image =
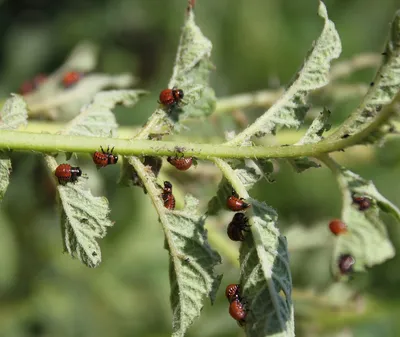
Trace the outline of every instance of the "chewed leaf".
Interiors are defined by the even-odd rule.
[[[39,113],[42,111],[51,111],[59,120],[66,120],[77,115],[81,107],[85,104],[89,103],[95,94],[105,88],[125,88],[131,86],[135,81],[132,75],[128,74],[111,75],[105,74],[89,74],[85,76],[77,83],[71,87],[66,89],[60,87],[60,82],[55,82],[54,86],[41,88],[39,91],[26,97],[28,103],[31,109],[35,113]]]
[[[79,115],[69,123],[63,133],[73,135],[98,136],[109,137],[116,136],[117,128],[118,126],[112,110],[117,104],[122,104],[126,106],[131,106],[137,103],[141,96],[147,93],[142,90],[111,90],[97,93],[90,104],[83,107]]]
[[[277,227],[277,215],[275,210],[256,200],[251,200],[253,215],[250,220],[251,232],[243,243],[240,251],[241,273],[241,284],[243,291],[243,296],[248,304],[247,306],[246,331],[247,336],[271,336],[294,337],[294,315],[291,297],[291,286],[292,282],[290,270],[286,238],[281,235]]]
[[[188,328],[199,315],[203,306],[203,300],[204,296],[209,296],[212,302],[221,280],[221,276],[214,273],[214,267],[221,262],[220,256],[208,246],[204,224],[205,218],[198,215],[197,210],[198,200],[190,196],[186,196],[185,201],[185,209],[181,211],[166,212],[164,221],[163,222],[164,230],[169,232],[170,241],[166,239],[166,247],[171,254],[170,265],[171,298],[171,302],[173,313],[173,336],[184,336]]]
[[[21,126],[25,126],[27,123],[27,106],[25,102],[21,96],[13,94],[11,98],[7,99],[2,108],[0,115],[0,129],[16,129]],[[4,152],[0,151],[0,201],[2,201],[9,184],[10,176],[12,169],[11,161],[8,155]]]
[[[365,126],[374,120],[374,117],[379,113],[383,106],[390,104],[400,89],[400,11],[398,9],[392,22],[381,65],[369,89],[361,103],[358,107],[345,123],[332,137],[342,137],[345,135],[352,135],[358,132]],[[378,130],[367,137],[363,142],[373,142],[379,139],[389,132],[386,130]],[[387,125],[383,125],[382,128],[391,128]]]
[[[374,265],[379,264],[393,257],[395,253],[394,248],[388,236],[385,224],[380,218],[380,211],[390,212],[400,222],[400,210],[379,193],[371,181],[367,181],[350,171],[343,168],[338,178],[343,194],[343,200],[342,221],[348,226],[348,233],[337,238],[333,256],[332,265],[334,273],[338,273],[337,262],[341,254],[350,254],[355,258],[356,262],[354,269],[360,271],[364,270],[365,266],[370,267]],[[370,198],[371,206],[361,211],[358,204],[353,203],[353,195]]]
[[[313,143],[317,143],[323,139],[323,133],[329,130],[331,126],[328,122],[330,116],[330,112],[328,109],[324,109],[317,118],[315,118],[313,122],[308,129],[306,133],[299,142],[294,145],[300,145]],[[300,173],[307,169],[312,168],[319,168],[320,165],[314,161],[306,157],[302,157],[300,158],[290,159],[289,161],[298,173]]]
[[[0,129],[16,129],[21,126],[27,126],[27,119],[28,115],[27,110],[27,104],[21,96],[12,93],[12,97],[6,100],[1,111],[0,116],[1,117],[0,122]]]
[[[169,88],[176,87],[182,89],[184,94],[183,104],[172,112],[171,117],[172,119],[181,121],[189,117],[197,117],[206,116],[214,110],[216,103],[216,99],[214,91],[209,85],[209,75],[213,67],[209,59],[211,54],[212,46],[211,42],[204,36],[200,29],[196,24],[194,18],[194,14],[191,9],[188,13],[187,19],[183,27],[173,73],[168,86]]]
[[[338,58],[341,52],[341,44],[339,36],[332,21],[328,17],[326,7],[321,1],[319,7],[319,15],[325,20],[325,24],[322,33],[315,43],[300,71],[296,75],[294,80],[282,96],[265,114],[260,117],[249,127],[228,143],[229,145],[241,144],[253,136],[260,136],[274,132],[278,126],[297,127],[301,124],[305,114],[309,108],[306,102],[306,98],[310,92],[326,85],[329,81],[329,74],[330,64],[332,60]]]
[[[58,189],[61,202],[61,223],[65,250],[73,257],[77,258],[89,267],[97,267],[101,261],[101,250],[96,240],[102,238],[106,235],[107,227],[110,227],[114,224],[109,220],[108,215],[110,211],[107,199],[100,197],[95,197],[88,191],[84,189],[83,183],[78,182],[74,184],[69,183],[65,186],[58,185]]]

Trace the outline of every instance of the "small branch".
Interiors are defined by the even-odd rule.
[[[350,59],[339,62],[333,65],[330,74],[331,81],[346,77],[357,71],[362,69],[376,67],[380,65],[381,59],[381,55],[374,53],[365,53],[354,56]]]

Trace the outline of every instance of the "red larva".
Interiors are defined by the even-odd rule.
[[[101,146],[101,152],[97,151],[93,154],[93,160],[97,167],[104,167],[111,164],[116,164],[118,160],[118,156],[112,154],[114,147],[113,147],[110,151],[109,146],[105,152]]]
[[[354,265],[356,261],[354,257],[352,255],[348,254],[344,254],[339,257],[338,266],[340,271],[342,275],[348,274],[352,272],[353,272],[353,265]]]
[[[241,211],[246,209],[250,207],[251,205],[245,202],[243,198],[239,198],[239,197],[235,191],[232,191],[232,195],[228,197],[227,202],[227,206],[230,210],[235,211]]]
[[[329,228],[331,232],[335,235],[338,235],[343,234],[347,232],[347,227],[345,223],[338,219],[333,219],[329,224]]]
[[[229,238],[233,241],[244,241],[244,236],[243,231],[249,231],[249,227],[250,227],[247,222],[249,220],[245,217],[244,213],[236,213],[227,228],[227,234]]]
[[[183,90],[182,89],[178,89],[174,87],[175,88],[169,89],[165,89],[160,93],[159,98],[159,103],[165,106],[168,110],[169,111],[175,107],[180,103],[184,96]]]
[[[168,162],[172,165],[179,170],[184,171],[188,170],[192,165],[193,163],[193,158],[191,157],[173,157],[169,156],[167,159]]]
[[[240,287],[240,285],[238,284],[229,284],[226,288],[225,294],[229,302],[233,301],[235,298],[239,297]]]
[[[173,210],[175,207],[175,199],[172,193],[172,185],[169,181],[165,181],[164,183],[164,187],[162,195],[161,194],[164,204],[164,206],[168,209]]]
[[[241,299],[239,297],[235,298],[234,298],[230,304],[229,309],[229,313],[231,316],[233,318],[241,325],[245,324],[245,321],[247,314]]]
[[[371,204],[371,199],[370,199],[366,197],[357,197],[353,195],[352,197],[353,203],[358,205],[358,209],[361,211],[363,211],[369,208],[370,208]]]
[[[65,73],[62,79],[62,83],[64,87],[65,88],[69,88],[74,85],[83,77],[83,73],[74,71],[70,71],[70,72]]]
[[[30,81],[26,81],[22,84],[20,88],[20,92],[22,95],[26,95],[38,89],[38,87],[42,84],[47,80],[47,76],[44,74],[38,74]]]
[[[78,167],[72,167],[71,165],[67,164],[61,164],[56,168],[55,173],[55,175],[58,179],[59,183],[64,185],[68,182],[75,182],[82,174],[82,170]]]

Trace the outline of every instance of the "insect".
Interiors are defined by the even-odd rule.
[[[366,197],[356,197],[354,194],[352,197],[353,203],[358,205],[358,209],[361,211],[363,211],[369,208],[370,208],[371,204],[371,199],[370,199]]]
[[[62,82],[64,88],[69,88],[76,84],[83,76],[83,73],[74,71],[69,71],[71,72],[67,72],[63,75]]]
[[[245,202],[243,198],[239,198],[238,194],[233,190],[232,193],[232,195],[228,197],[227,202],[227,206],[230,210],[235,211],[239,211],[244,210],[250,207],[251,205]]]
[[[241,326],[245,324],[245,319],[247,315],[247,313],[244,307],[244,305],[242,301],[239,297],[235,297],[230,303],[229,309],[229,313]]]
[[[338,266],[342,275],[348,274],[352,272],[353,270],[353,265],[354,265],[356,261],[354,257],[352,255],[348,254],[344,254],[339,257]]]
[[[169,156],[167,159],[168,162],[179,170],[184,171],[188,170],[192,165],[193,163],[193,157],[176,157],[178,156],[173,157]]]
[[[229,238],[233,241],[244,241],[244,236],[243,231],[249,231],[248,219],[246,218],[244,213],[236,213],[227,228],[227,234]]]
[[[68,182],[75,182],[82,174],[82,170],[78,167],[72,167],[71,165],[67,164],[61,164],[56,168],[55,173],[55,175],[58,179],[59,183],[63,185],[67,183]]]
[[[161,194],[164,204],[164,206],[168,209],[173,210],[175,207],[175,199],[172,193],[172,184],[168,181],[164,181],[164,186],[163,190],[162,195]]]
[[[335,235],[339,235],[347,232],[347,226],[345,223],[338,219],[333,219],[329,224],[329,228],[331,232]]]
[[[173,89],[166,89],[162,90],[159,96],[159,103],[163,105],[170,111],[174,108],[179,105],[184,96],[184,93],[182,89],[178,89],[175,87],[171,88]]]
[[[47,80],[47,76],[44,74],[38,74],[30,81],[24,81],[20,88],[20,92],[23,96],[24,95],[28,94],[34,91],[43,83]]]
[[[233,301],[234,299],[239,297],[240,287],[240,285],[238,284],[229,284],[226,288],[225,294],[229,302]]]
[[[113,147],[110,151],[109,146],[106,151],[101,147],[100,146],[101,152],[97,151],[93,154],[93,160],[97,167],[104,167],[111,164],[116,164],[118,160],[118,156],[112,154],[114,147]]]

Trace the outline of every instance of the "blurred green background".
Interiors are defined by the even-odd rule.
[[[0,336],[14,337],[25,336],[145,337],[168,336],[171,330],[171,315],[169,303],[168,257],[163,247],[162,231],[150,202],[140,189],[116,186],[120,167],[109,167],[97,173],[88,155],[73,159],[91,176],[88,183],[96,195],[105,195],[109,200],[115,225],[101,244],[104,260],[98,269],[89,269],[62,252],[61,236],[54,197],[55,192],[40,155],[14,153],[11,185],[1,206],[0,221]],[[166,85],[171,74],[186,4],[185,0],[2,0],[0,4],[0,93],[3,98],[17,90],[22,82],[40,72],[49,73],[61,65],[69,53],[81,40],[90,40],[100,47],[100,56],[97,71],[108,73],[130,72],[141,79],[136,86],[153,92],[133,109],[116,109],[118,122],[127,128],[141,125],[156,107],[157,95]],[[289,235],[294,285],[297,336],[400,336],[400,267],[398,257],[353,278],[347,289],[336,289],[329,271],[331,238],[326,227],[331,218],[340,216],[340,195],[333,177],[327,169],[309,170],[298,176],[285,162],[276,162],[275,184],[259,183],[251,193],[257,198],[264,200],[279,211],[281,230],[289,233],[296,226],[301,226],[300,235]],[[216,67],[211,80],[218,97],[276,87],[287,83],[301,64],[313,41],[321,31],[322,21],[317,14],[318,1],[262,0],[198,0],[196,11],[197,23],[214,44],[212,59]],[[343,46],[342,59],[366,52],[382,52],[389,23],[400,4],[394,0],[326,0],[329,14],[341,35]],[[379,149],[361,147],[337,156],[338,160],[367,179],[372,179],[379,190],[395,204],[400,205],[399,141],[395,138]],[[190,330],[189,336],[236,336],[244,334],[229,316],[224,291],[226,284],[236,282],[240,272],[222,251],[223,263],[220,270],[225,275],[215,305],[206,304],[201,317]],[[177,185],[177,195],[189,192],[201,199],[203,210],[216,190],[220,174],[212,167],[203,163],[203,167],[179,174],[167,167],[162,173]],[[215,136],[223,137],[223,131],[239,127],[228,113],[196,124],[196,134],[203,143]],[[322,96],[315,104],[328,106],[333,112],[333,122],[338,123],[357,105],[358,97],[339,103]],[[217,218],[211,219],[208,225],[223,235],[230,215],[223,212]],[[366,69],[346,78],[348,83],[370,82],[375,69]],[[398,250],[400,245],[400,232],[393,219],[387,218],[388,230]],[[343,309],[332,305],[332,301],[346,300],[348,291],[350,299]],[[245,110],[250,121],[260,114],[262,109]],[[303,249],[315,240],[325,243],[319,249]],[[282,131],[280,140],[290,142],[293,133]]]

